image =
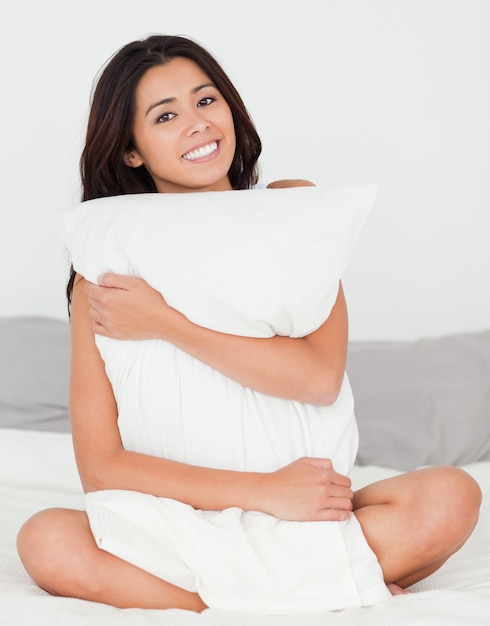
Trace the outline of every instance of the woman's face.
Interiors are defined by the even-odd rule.
[[[235,152],[236,142],[232,113],[227,103],[209,78],[197,64],[189,59],[178,57],[163,65],[151,68],[141,78],[136,88],[135,97],[136,110],[133,125],[133,134],[135,149],[125,153],[125,164],[134,167],[144,165],[154,180],[158,192],[218,191],[231,189],[228,173]]]

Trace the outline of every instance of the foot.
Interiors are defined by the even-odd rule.
[[[410,594],[413,592],[404,589],[398,585],[394,583],[390,583],[386,585],[388,589],[393,596],[400,595],[405,595]]]

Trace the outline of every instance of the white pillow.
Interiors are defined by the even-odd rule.
[[[152,193],[101,198],[78,204],[56,215],[54,220],[70,253],[75,270],[94,283],[104,271],[140,276],[162,293],[169,305],[179,310],[196,324],[223,332],[247,336],[266,337],[274,335],[303,336],[318,328],[328,316],[336,298],[339,281],[350,258],[362,225],[374,201],[377,189],[373,184],[334,188],[310,187],[175,194]]]

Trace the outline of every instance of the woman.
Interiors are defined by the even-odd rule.
[[[329,458],[298,458],[270,473],[201,467],[125,449],[118,427],[116,401],[95,342],[95,334],[120,339],[161,339],[256,392],[310,405],[333,406],[343,390],[347,345],[347,312],[341,287],[330,317],[308,337],[259,339],[222,334],[192,324],[140,278],[111,275],[103,277],[100,285],[91,284],[72,270],[67,290],[71,313],[72,347],[70,409],[76,457],[84,491],[127,490],[179,501],[193,510],[224,511],[235,507],[244,511],[255,511],[289,522],[319,522],[312,526],[294,525],[295,532],[323,532],[353,520],[363,528],[356,541],[364,541],[363,551],[374,555],[383,573],[372,601],[383,599],[380,584],[395,594],[437,570],[466,541],[477,521],[481,492],[473,479],[460,469],[446,467],[425,469],[376,483],[353,494],[349,477],[336,472]],[[125,45],[104,68],[94,93],[81,165],[84,200],[129,193],[180,193],[250,189],[258,182],[257,162],[261,149],[260,140],[238,93],[215,60],[196,43],[181,37],[155,36]],[[207,604],[198,593],[158,577],[96,546],[86,512],[54,509],[40,512],[25,523],[18,536],[18,550],[28,572],[42,588],[55,595],[72,596],[122,607],[206,609]],[[268,187],[290,187],[311,184],[305,181],[278,181]],[[308,559],[304,565],[291,561],[288,566],[309,568]],[[324,589],[325,596],[337,594],[336,589]],[[327,564],[331,555],[324,554],[321,559]]]

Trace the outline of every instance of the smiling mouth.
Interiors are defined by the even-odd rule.
[[[206,145],[191,151],[182,155],[185,160],[192,161],[206,157],[210,155],[215,152],[218,148],[218,141],[213,141]]]

